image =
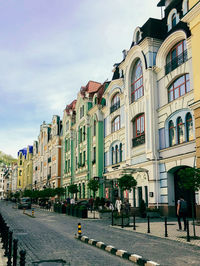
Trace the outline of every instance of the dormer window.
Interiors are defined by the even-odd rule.
[[[176,8],[172,9],[168,16],[168,22],[167,20],[168,27],[168,31],[169,31],[175,26],[176,26],[179,21],[179,14],[178,14],[176,9],[174,9]]]
[[[171,20],[172,28],[175,26],[176,26],[176,15],[175,12],[172,16]]]

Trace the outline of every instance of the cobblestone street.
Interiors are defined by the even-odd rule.
[[[83,235],[87,236],[114,246],[117,248],[126,250],[132,254],[140,255],[149,260],[152,260],[163,265],[199,265],[200,257],[199,247],[180,242],[159,238],[149,235],[135,232],[130,228],[126,230],[110,226],[110,221],[104,220],[94,220],[80,219],[62,214],[44,211],[45,210],[35,209],[35,219],[23,214],[23,211],[13,208],[12,204],[0,201],[0,211],[7,221],[14,233],[14,237],[19,239],[20,248],[26,249],[27,253],[27,265],[31,265],[31,262],[46,259],[62,259],[66,261],[68,265],[132,265],[132,263],[112,255],[104,251],[78,241],[74,238],[74,234],[77,233],[77,224],[81,221]],[[139,227],[136,228],[138,232]]]

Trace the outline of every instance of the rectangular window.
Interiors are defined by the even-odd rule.
[[[86,151],[84,151],[83,154],[83,164],[85,164],[86,156]]]
[[[70,172],[70,159],[68,159],[68,172]]]

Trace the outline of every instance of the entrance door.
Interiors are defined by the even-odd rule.
[[[174,177],[174,185],[175,193],[175,197],[176,209],[177,207],[177,202],[180,196],[182,196],[187,203],[188,209],[188,217],[192,217],[192,200],[194,205],[195,203],[195,193],[194,193],[189,190],[183,189],[185,188],[180,187],[179,183],[181,182],[179,175],[178,177],[178,172],[180,169],[179,170],[175,172]],[[196,216],[195,212],[194,215]]]

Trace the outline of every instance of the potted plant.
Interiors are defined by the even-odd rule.
[[[87,218],[87,207],[85,206],[80,206],[78,210],[79,212],[79,217],[82,218]]]
[[[117,212],[113,212],[113,225],[122,225],[122,221],[124,226],[128,226],[130,221],[130,219],[129,215],[128,215],[121,213],[120,214]]]

